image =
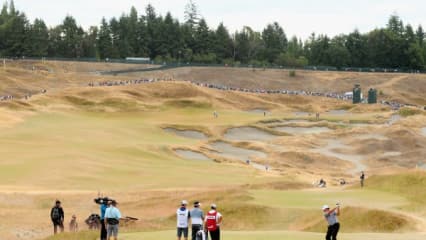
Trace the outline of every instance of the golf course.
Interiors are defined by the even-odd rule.
[[[199,201],[206,212],[214,202],[223,216],[222,240],[305,240],[324,239],[327,223],[323,218],[322,206],[341,204],[339,240],[418,240],[426,238],[426,110],[426,74],[338,72],[297,70],[297,77],[291,77],[288,70],[221,67],[185,67],[125,73],[128,69],[158,67],[151,65],[24,60],[10,60],[0,71],[0,91],[14,96],[13,100],[0,101],[0,201],[0,240],[99,240],[99,230],[89,230],[84,221],[92,213],[99,213],[99,206],[92,200],[100,195],[115,199],[122,214],[139,220],[121,223],[119,240],[159,240],[174,239],[176,234],[176,211],[182,200]],[[365,95],[370,87],[380,90],[379,101],[393,101],[413,105],[394,110],[386,104],[354,104],[349,100],[314,95],[271,93],[247,90],[290,90],[338,93],[351,92],[354,84],[360,84]],[[65,212],[65,232],[54,236],[49,212],[58,198]],[[79,232],[70,233],[67,227],[72,215],[76,215],[79,226]],[[361,189],[359,176],[363,170],[366,175],[365,186]],[[321,178],[328,184],[324,189],[317,186]],[[225,91],[208,85],[230,87]],[[119,74],[107,74],[112,70],[124,70]],[[248,89],[240,92],[232,88]]]

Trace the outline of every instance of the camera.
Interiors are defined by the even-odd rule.
[[[97,197],[99,198],[96,198],[95,197],[94,202],[99,205],[106,204],[109,202],[107,201],[112,201],[114,200],[107,197]]]

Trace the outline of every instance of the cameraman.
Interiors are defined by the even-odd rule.
[[[105,214],[107,207],[108,198],[105,198],[100,201],[100,219],[101,225],[100,240],[107,240],[107,232],[104,219],[105,218]]]
[[[100,240],[107,240],[107,233],[105,221],[105,214],[108,207],[108,201],[110,201],[111,200],[107,197],[99,197],[95,199],[94,198],[94,202],[99,205],[100,205],[100,217],[99,215],[101,227],[100,236]]]
[[[323,210],[323,214],[328,224],[328,228],[326,236],[326,240],[337,240],[337,235],[339,231],[340,227],[337,216],[340,216],[340,204],[336,204],[336,208],[330,210],[330,207],[328,205],[324,205],[322,209]]]

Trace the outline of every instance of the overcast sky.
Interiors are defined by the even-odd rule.
[[[216,27],[221,21],[233,32],[247,25],[258,31],[262,30],[266,24],[276,21],[280,23],[288,36],[308,37],[312,32],[323,33],[333,36],[342,33],[347,33],[357,28],[363,33],[377,27],[384,27],[390,14],[397,13],[406,23],[410,23],[415,26],[419,24],[426,25],[426,1],[422,0],[195,0],[203,17],[205,17],[210,27]],[[99,25],[102,18],[118,17],[124,12],[129,12],[130,7],[134,5],[141,14],[144,10],[146,5],[150,3],[155,7],[158,13],[164,15],[169,11],[181,21],[184,17],[184,10],[187,0],[68,0],[15,0],[16,8],[26,13],[30,20],[41,17],[50,27],[59,24],[67,14],[74,16],[85,29],[92,25]]]

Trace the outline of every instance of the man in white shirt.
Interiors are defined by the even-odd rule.
[[[181,203],[181,207],[176,211],[177,219],[177,239],[180,240],[183,234],[185,240],[188,240],[188,233],[189,219],[191,218],[189,210],[187,208],[188,202],[185,200],[184,199]]]
[[[119,221],[121,218],[121,214],[118,208],[116,208],[117,202],[114,200],[110,202],[110,205],[106,210],[104,218],[105,218],[107,231],[107,239],[110,240],[112,236],[113,238],[114,236],[114,240],[117,240],[118,238]]]

